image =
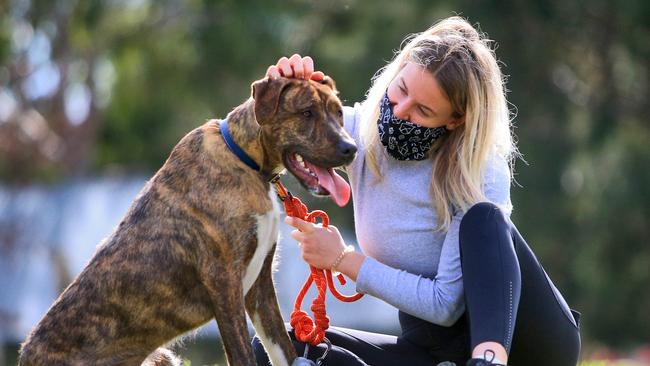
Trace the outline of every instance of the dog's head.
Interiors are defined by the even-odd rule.
[[[252,83],[252,95],[255,102],[255,117],[262,130],[265,152],[272,161],[282,164],[307,189],[315,195],[330,195],[335,202],[342,207],[350,198],[350,186],[335,172],[334,168],[350,164],[357,150],[353,140],[343,128],[343,115],[341,102],[337,96],[333,80],[327,76],[322,82],[307,80],[283,78],[272,79],[266,78]]]

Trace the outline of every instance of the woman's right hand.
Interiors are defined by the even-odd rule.
[[[285,77],[290,78],[300,78],[308,80],[322,81],[325,75],[320,71],[314,71],[314,63],[312,58],[308,56],[302,57],[298,54],[294,54],[290,58],[284,57],[279,59],[276,65],[272,65],[267,69],[266,76],[273,78]]]

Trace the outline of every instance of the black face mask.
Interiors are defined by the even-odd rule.
[[[389,154],[394,158],[398,160],[423,160],[434,141],[446,133],[446,127],[427,128],[406,120],[399,119],[394,114],[386,92],[381,103],[379,116],[377,121],[378,125],[380,139]]]

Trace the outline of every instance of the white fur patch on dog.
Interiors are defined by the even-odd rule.
[[[289,366],[289,363],[284,354],[280,346],[272,342],[264,332],[261,320],[258,314],[252,314],[251,320],[256,331],[256,335],[260,340],[266,351],[273,366]]]
[[[257,225],[257,238],[258,242],[256,250],[250,262],[247,267],[243,281],[244,295],[248,292],[259,275],[259,274],[267,255],[278,239],[278,226],[280,218],[280,207],[274,190],[270,188],[269,193],[273,206],[272,210],[263,215],[256,215]]]
[[[159,347],[146,358],[140,366],[181,366],[182,362],[173,352],[163,347]]]

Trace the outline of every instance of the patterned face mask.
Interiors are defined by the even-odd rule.
[[[398,160],[423,160],[434,141],[446,133],[446,127],[427,128],[406,120],[399,119],[394,114],[386,92],[381,102],[378,122],[379,136],[389,155]]]

